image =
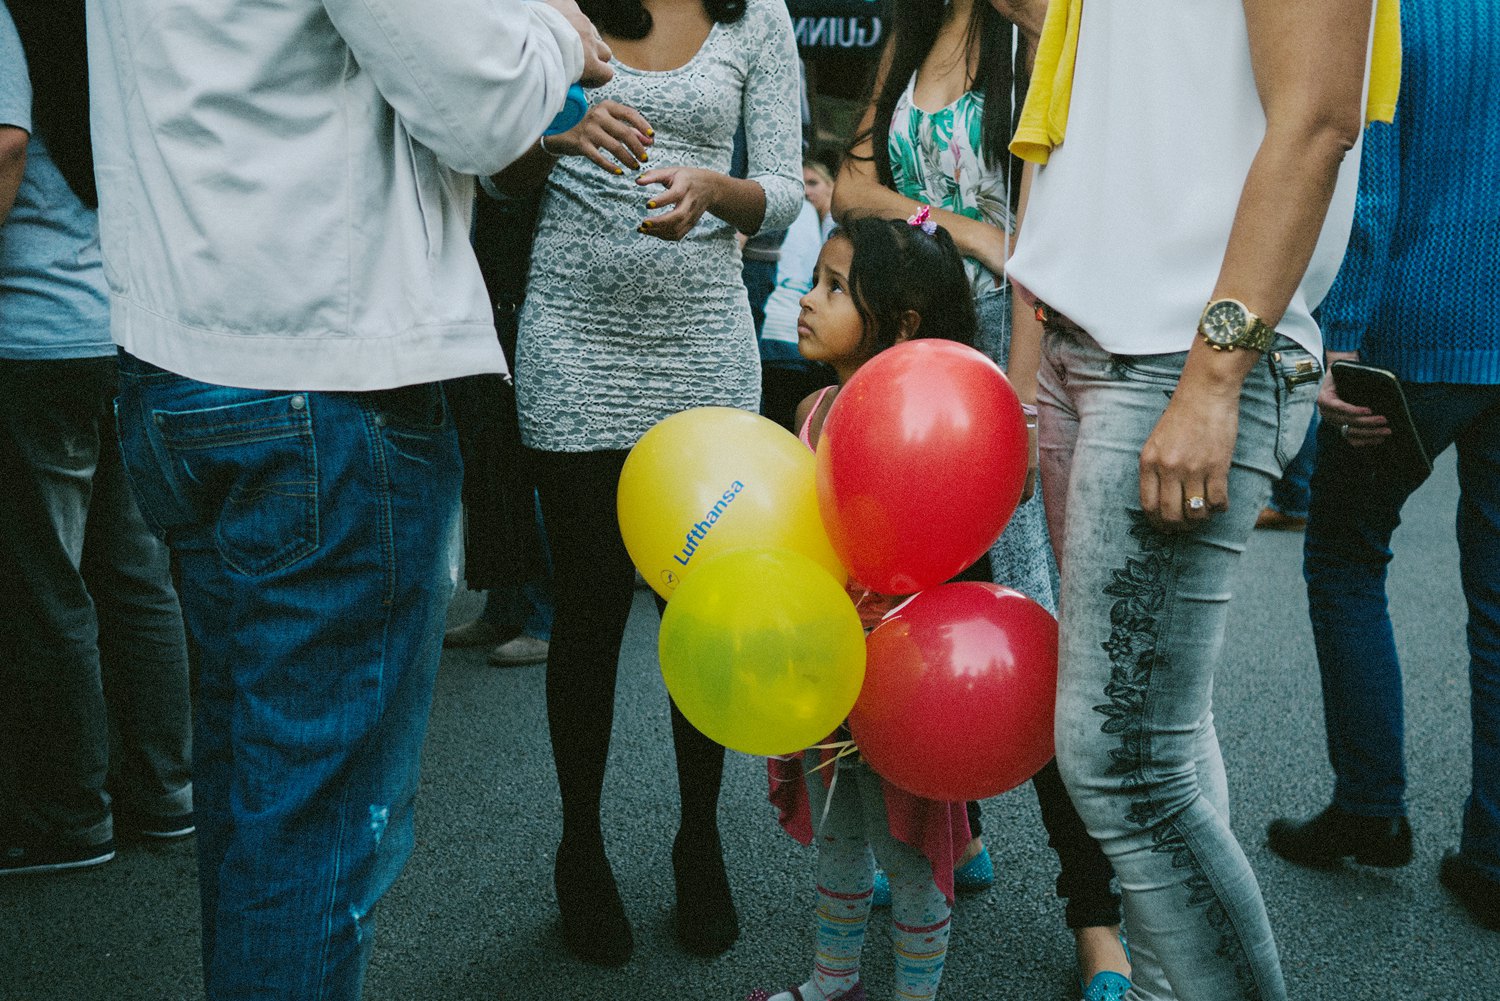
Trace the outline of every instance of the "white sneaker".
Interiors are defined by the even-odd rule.
[[[497,666],[519,666],[543,663],[547,660],[549,649],[549,642],[523,634],[493,648],[487,656],[488,663]]]

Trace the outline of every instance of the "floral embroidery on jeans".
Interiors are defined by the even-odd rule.
[[[1173,868],[1190,873],[1184,881],[1190,907],[1205,908],[1205,919],[1221,935],[1216,954],[1233,962],[1246,999],[1261,997],[1248,960],[1229,916],[1197,858],[1174,823],[1165,822],[1162,807],[1151,798],[1146,771],[1149,735],[1144,724],[1146,696],[1154,668],[1169,666],[1167,657],[1160,649],[1160,616],[1167,600],[1167,581],[1177,553],[1171,537],[1152,528],[1141,513],[1132,513],[1134,523],[1128,533],[1140,546],[1141,556],[1127,558],[1125,568],[1113,570],[1112,581],[1103,592],[1117,599],[1110,609],[1111,633],[1101,646],[1112,664],[1110,679],[1104,690],[1111,702],[1093,707],[1104,718],[1103,733],[1120,736],[1120,746],[1110,752],[1108,775],[1119,778],[1124,788],[1134,794],[1126,820],[1140,828],[1153,828],[1153,852],[1171,855]]]

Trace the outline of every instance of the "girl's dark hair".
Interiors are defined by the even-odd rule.
[[[50,158],[79,199],[90,208],[97,207],[89,117],[87,63],[85,47],[85,10],[83,0],[9,0],[8,5],[25,53],[33,94],[32,123],[35,133],[45,142]]]
[[[1018,201],[1019,163],[1005,160],[1009,139],[1014,131],[1029,80],[1026,70],[1027,56],[1023,37],[1012,52],[1013,24],[996,11],[987,0],[974,0],[967,30],[967,48],[979,41],[975,75],[966,88],[985,94],[980,155],[988,166],[1008,161],[1012,176],[1012,202]],[[935,0],[895,0],[892,28],[887,40],[889,67],[878,92],[871,86],[874,113],[871,129],[857,133],[850,145],[851,151],[865,140],[870,140],[877,178],[886,188],[894,185],[887,138],[897,102],[934,45],[946,15],[946,5]]]
[[[912,338],[942,338],[973,345],[978,325],[971,288],[962,257],[948,232],[939,226],[932,235],[902,220],[861,217],[834,231],[830,237],[850,240],[853,250],[848,278],[853,301],[865,323],[867,342],[872,355],[898,343],[903,313],[914,310],[921,320]]]
[[[580,8],[602,33],[627,40],[643,39],[651,32],[653,22],[651,15],[640,0],[579,0]],[[705,12],[714,23],[734,23],[744,15],[747,0],[702,0]]]

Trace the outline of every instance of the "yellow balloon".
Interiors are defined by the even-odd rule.
[[[679,583],[702,563],[714,555],[748,547],[786,549],[811,558],[842,583],[847,577],[825,532],[817,506],[814,455],[796,437],[769,419],[737,409],[710,407],[684,411],[661,420],[640,439],[627,458],[619,483],[617,501],[619,524],[629,554],[644,578],[664,598],[670,599]]]
[[[861,690],[865,666],[865,640],[858,614],[843,587],[810,558],[786,550],[739,550],[704,561],[679,588],[663,615],[659,640],[660,665],[668,690],[685,717],[708,737],[732,749],[758,755],[788,754],[823,740],[845,719]]]

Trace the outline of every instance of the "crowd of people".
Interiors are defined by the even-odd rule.
[[[1033,778],[1084,1000],[1286,998],[1277,945],[1256,878],[1233,831],[1212,703],[1239,559],[1255,527],[1306,529],[1304,565],[1335,787],[1323,812],[1270,825],[1270,849],[1302,865],[1409,863],[1400,669],[1384,594],[1392,531],[1428,470],[1386,462],[1402,433],[1458,454],[1460,546],[1472,677],[1473,777],[1460,840],[1438,877],[1481,926],[1500,924],[1500,303],[1490,266],[1500,253],[1500,2],[1210,0],[1187,9],[1062,0],[891,0],[891,27],[856,132],[825,163],[803,140],[804,78],[784,0],[264,0],[0,0],[0,562],[12,598],[0,610],[0,876],[84,868],[112,859],[117,837],[196,838],[208,998],[359,998],[377,909],[411,853],[419,760],[442,646],[484,646],[497,667],[542,663],[562,822],[553,875],[565,947],[589,964],[624,965],[636,945],[601,824],[618,660],[637,581],[614,511],[630,447],[665,416],[705,405],[764,412],[813,448],[843,383],[881,350],[921,337],[972,344],[1005,370],[1025,413],[1031,464],[1023,502],[991,549],[959,577],[1013,586],[1059,616],[1056,758]],[[990,885],[1005,853],[985,841],[978,804],[928,801],[890,784],[858,759],[816,748],[769,762],[773,806],[789,834],[817,845],[813,962],[751,992],[758,1001],[862,1001],[861,952],[872,907],[891,907],[897,998],[938,995],[956,892]],[[741,934],[718,826],[724,751],[669,703],[681,812],[672,843],[676,938],[690,954],[721,955]],[[1328,370],[1337,361],[1371,363],[1400,377],[1410,417],[1345,399]],[[450,542],[463,520],[469,584],[490,592],[481,618],[446,631]],[[867,629],[898,600],[848,584]],[[567,128],[547,128],[580,81],[588,110]]]

